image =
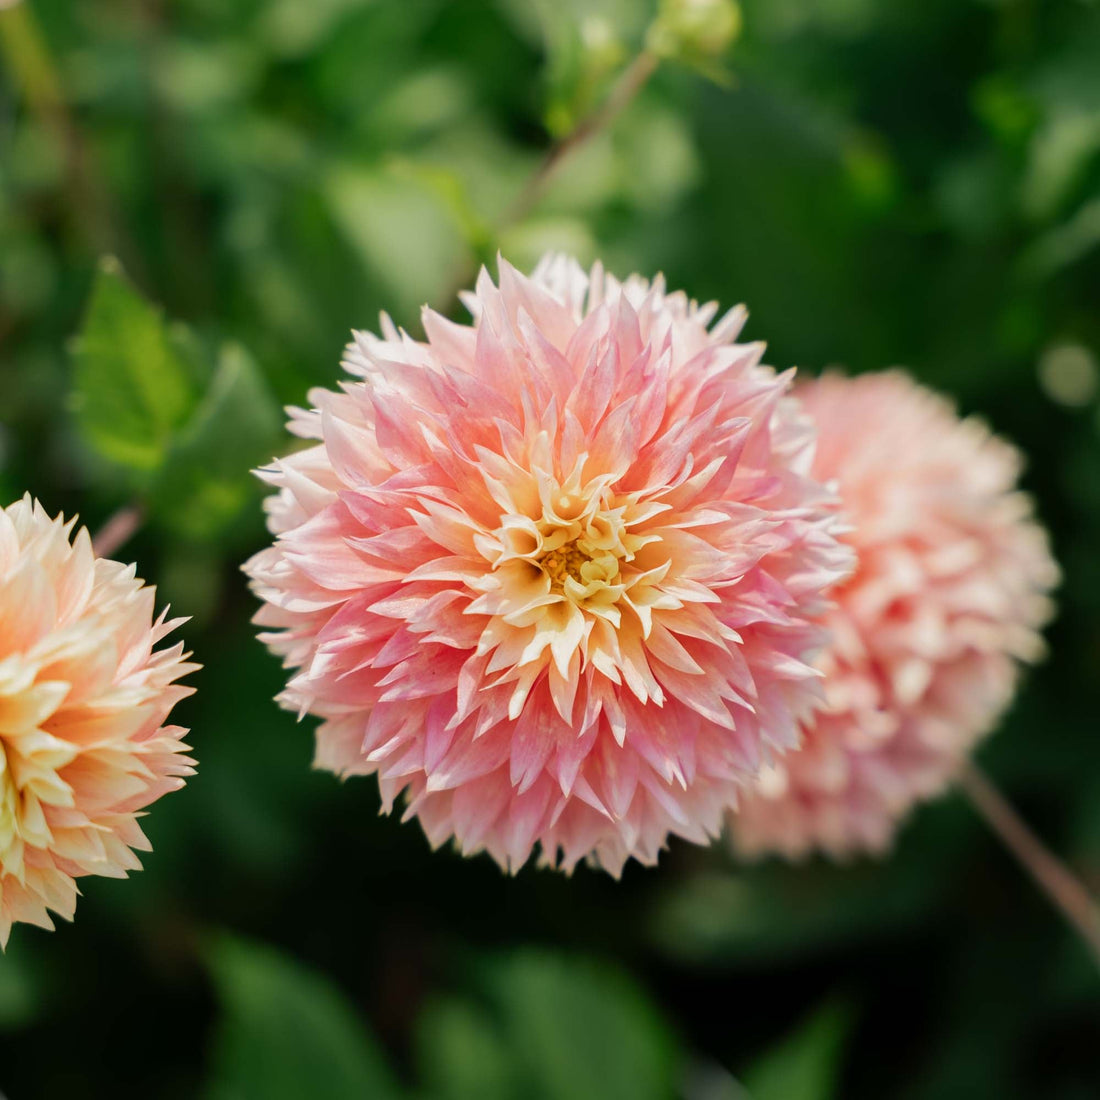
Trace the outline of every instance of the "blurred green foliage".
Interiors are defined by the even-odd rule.
[[[384,1054],[368,1037],[351,1006],[329,982],[276,951],[222,936],[209,947],[210,966],[222,1005],[222,1016],[213,1040],[210,1100],[288,1100],[308,1096],[323,1100],[359,1096],[385,1100],[398,1096],[398,1087],[386,1067]]]
[[[745,1087],[753,1100],[786,1100],[792,1096],[802,1100],[828,1100],[835,1095],[842,1044],[849,1014],[842,1002],[832,1001],[821,1007],[792,1035],[752,1066],[745,1077]]]
[[[620,119],[577,153],[519,225],[500,220],[549,145],[598,104],[647,36],[657,0],[91,0],[30,0],[0,13],[0,494],[36,493],[51,511],[78,512],[94,527],[137,497],[149,520],[126,553],[191,622],[185,637],[205,666],[182,713],[202,764],[197,778],[150,814],[147,870],[127,884],[85,879],[77,923],[50,936],[18,928],[0,965],[0,1088],[13,1100],[80,1097],[420,1096],[423,1100],[680,1096],[687,1100],[955,1099],[1086,1100],[1100,1091],[1097,982],[1084,952],[957,799],[947,798],[917,814],[887,863],[735,866],[729,854],[674,844],[656,871],[630,867],[619,884],[583,869],[571,879],[531,869],[506,879],[488,861],[429,851],[417,828],[379,817],[372,784],[310,772],[310,732],[272,704],[283,673],[252,637],[238,561],[264,542],[259,484],[244,471],[285,447],[277,408],[337,379],[341,345],[383,309],[414,331],[425,300],[457,313],[452,291],[499,248],[521,267],[556,246],[620,272],[661,270],[697,297],[746,302],[777,366],[874,368],[901,361],[1024,446],[1031,463],[1027,476],[1067,572],[1049,663],[1032,677],[985,759],[1040,831],[1100,887],[1100,744],[1095,737],[1100,658],[1100,309],[1100,8],[1083,0],[744,0],[726,87],[669,63]]]
[[[81,334],[74,346],[76,362],[74,371],[72,404],[80,427],[91,450],[129,472],[145,474],[163,467],[175,431],[181,426],[194,404],[194,388],[186,365],[173,346],[162,317],[127,283],[116,261],[108,260],[101,265]]]

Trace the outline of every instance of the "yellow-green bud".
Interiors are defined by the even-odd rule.
[[[741,10],[736,0],[661,0],[657,17],[649,29],[648,46],[657,55],[688,62],[717,58],[726,52],[739,35],[742,27]]]
[[[592,15],[583,19],[580,25],[580,39],[584,52],[586,65],[589,69],[601,74],[609,71],[620,65],[626,54],[626,48],[622,40],[617,36],[614,25],[608,20],[602,17]]]

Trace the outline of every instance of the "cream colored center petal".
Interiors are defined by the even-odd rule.
[[[573,677],[583,665],[573,660],[577,655],[618,681],[624,633],[644,642],[653,629],[653,610],[682,607],[680,600],[660,589],[670,569],[669,553],[662,553],[660,535],[645,532],[645,526],[664,509],[630,495],[618,496],[600,479],[582,487],[574,476],[563,485],[537,473],[537,492],[518,490],[513,497],[527,505],[503,517],[499,527],[479,544],[491,566],[483,596],[470,610],[494,614],[498,625],[487,628],[481,650],[496,649],[492,670],[517,669],[525,680],[533,674],[529,670],[552,662],[561,677]]]
[[[18,841],[18,793],[8,763],[7,753],[4,741],[0,736],[0,871],[8,871],[11,860],[9,853]]]
[[[9,659],[0,670],[0,695],[0,871],[22,878],[25,846],[46,848],[52,840],[44,809],[50,805],[67,806],[72,804],[72,790],[58,773],[76,756],[76,748],[39,728],[62,705],[70,686],[59,681],[32,682],[26,666],[17,669]]]

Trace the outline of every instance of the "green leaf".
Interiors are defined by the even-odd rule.
[[[617,154],[620,193],[631,199],[640,207],[655,211],[670,209],[702,177],[699,160],[688,125],[679,113],[653,105],[624,119],[614,138]]]
[[[507,1044],[520,1065],[523,1086],[516,1095],[544,1100],[665,1100],[674,1094],[680,1059],[677,1044],[670,1030],[641,990],[617,969],[535,951],[524,951],[494,962],[489,975],[491,994],[503,1020]]]
[[[846,1002],[833,999],[820,1007],[788,1037],[758,1060],[743,1078],[750,1100],[832,1100],[838,1096],[838,1081],[844,1042],[851,1023],[851,1010]]]
[[[953,864],[949,856],[938,856],[943,874],[937,878],[919,849],[912,846],[890,863],[835,867],[820,861],[793,866],[771,863],[727,873],[705,872],[680,880],[659,899],[649,913],[653,937],[661,949],[680,962],[701,966],[717,961],[801,958],[844,944],[889,935],[899,929],[912,928],[934,910]],[[926,815],[919,824],[927,830],[939,826]]]
[[[108,258],[101,262],[84,323],[74,346],[75,368],[73,405],[81,431],[92,448],[105,459],[143,475],[156,471],[164,460],[174,431],[185,421],[194,404],[195,395],[189,366],[182,360],[169,334],[160,311],[147,302],[127,280],[116,260]]]
[[[437,184],[413,179],[399,161],[380,168],[338,167],[331,172],[325,184],[326,196],[336,223],[374,278],[384,287],[393,310],[399,317],[413,315],[422,303],[437,300],[469,261],[469,250],[454,214],[452,196],[441,200]]]
[[[154,485],[151,511],[157,520],[176,533],[198,541],[214,539],[234,523],[259,489],[250,473],[252,467],[270,458],[279,437],[282,419],[279,407],[263,376],[247,352],[237,345],[227,345],[222,351],[214,377],[195,413],[172,446],[163,473]]]
[[[543,80],[547,98],[544,121],[551,135],[559,139],[571,131],[605,96],[614,74],[627,60],[634,41],[640,39],[646,20],[646,6],[634,0],[497,0],[519,34],[544,54]]]
[[[541,257],[551,251],[562,251],[577,258],[582,263],[589,262],[598,253],[598,247],[586,222],[581,218],[563,215],[529,218],[502,233],[500,246],[502,254],[522,270],[531,270]]]
[[[40,1006],[39,976],[28,957],[13,946],[9,945],[8,951],[0,960],[0,1033],[22,1027],[32,1022]]]
[[[433,1100],[511,1100],[518,1092],[516,1061],[504,1036],[489,1014],[476,1005],[455,999],[431,1002],[421,1011],[417,1025],[418,1064],[423,1085]]]
[[[401,1095],[377,1042],[370,1035],[345,997],[327,978],[273,948],[224,935],[213,942],[207,954],[222,1011],[214,1037],[212,1072],[206,1096],[213,1100],[385,1100]]]

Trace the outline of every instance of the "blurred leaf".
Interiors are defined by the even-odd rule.
[[[229,105],[244,100],[257,84],[260,76],[259,58],[254,44],[248,40],[212,42],[189,41],[182,39],[168,41],[158,53],[152,73],[159,93],[172,108],[193,115],[225,109]]]
[[[1078,262],[1100,245],[1100,197],[1085,204],[1065,223],[1040,236],[1024,254],[1020,262],[1021,272],[1028,277],[1040,280],[1045,279]]]
[[[646,109],[634,112],[620,125],[613,138],[620,162],[619,168],[620,178],[617,191],[633,200],[640,207],[654,210],[667,209],[700,179],[700,166],[688,124],[680,113],[647,104]]]
[[[944,165],[934,183],[932,194],[940,215],[960,237],[978,238],[988,236],[997,230],[1010,214],[1015,201],[1015,180],[1003,159],[994,152],[983,150]]]
[[[1046,219],[1056,214],[1064,200],[1084,175],[1089,162],[1100,150],[1100,110],[1063,109],[1055,113],[1032,139],[1029,171],[1022,183],[1022,200],[1025,211],[1035,219]]]
[[[371,134],[380,145],[389,146],[461,123],[475,107],[469,100],[469,87],[454,70],[443,68],[420,68],[392,88],[373,108],[368,118]]]
[[[278,55],[292,58],[306,55],[330,34],[342,18],[352,11],[370,4],[372,0],[310,0],[309,4],[296,0],[273,0],[258,9],[261,13],[257,27],[259,37]]]
[[[890,207],[896,200],[900,187],[896,166],[884,144],[877,134],[856,131],[850,135],[844,145],[842,156],[844,166],[853,194],[863,207],[869,211],[882,211]]]
[[[932,909],[949,874],[953,860],[944,856],[937,857],[941,878],[921,863],[919,855],[880,864],[866,863],[837,868],[815,861],[792,867],[772,863],[725,874],[706,872],[675,883],[654,906],[650,916],[653,937],[670,955],[682,961],[701,962],[791,958],[914,925]]]
[[[227,345],[222,351],[217,371],[194,415],[171,447],[168,461],[152,492],[153,515],[170,530],[197,540],[209,540],[219,535],[239,517],[244,507],[257,492],[250,470],[257,464],[270,458],[279,438],[282,419],[278,405],[253,360],[241,346]]]
[[[9,946],[7,953],[0,960],[0,1030],[14,1029],[30,1023],[39,1007],[39,992],[34,972],[27,964],[26,959],[15,946]]]
[[[560,138],[572,130],[603,98],[617,69],[621,68],[632,50],[627,43],[639,39],[648,15],[648,5],[632,0],[498,0],[498,4],[515,25],[516,30],[545,53],[545,65],[542,78],[546,91],[543,121],[550,134]]]
[[[718,61],[741,35],[743,19],[740,7],[734,0],[659,0],[657,17],[647,33],[647,47],[658,55],[687,65],[719,84],[728,83],[728,77]]]
[[[433,1002],[422,1010],[417,1025],[418,1064],[423,1084],[434,1100],[508,1100],[517,1094],[516,1061],[508,1044],[491,1017],[475,1005],[455,999]]]
[[[469,253],[448,203],[441,201],[435,187],[410,179],[408,173],[390,168],[372,169],[341,167],[331,171],[325,189],[336,220],[372,274],[385,286],[394,303],[391,309],[400,316],[410,314],[424,302],[435,299],[446,290]]]
[[[583,219],[561,216],[528,219],[506,230],[501,236],[501,253],[521,269],[531,269],[546,252],[553,251],[562,251],[578,259],[582,264],[590,262],[598,254],[597,244]]]
[[[41,308],[55,288],[57,276],[53,257],[50,252],[41,242],[30,236],[14,236],[14,240],[0,233],[0,298],[12,311],[27,312]]]
[[[832,1100],[840,1097],[837,1089],[844,1041],[851,1024],[851,1009],[845,1002],[831,1000],[817,1010],[788,1037],[757,1061],[745,1075],[744,1084],[752,1100]]]
[[[149,304],[126,279],[118,262],[109,258],[101,262],[84,323],[75,345],[75,369],[73,405],[81,430],[92,448],[106,459],[140,473],[153,473],[165,458],[174,430],[185,420],[195,401],[189,371],[173,346],[160,311]]]
[[[225,935],[214,941],[207,956],[223,1012],[214,1038],[212,1072],[207,1095],[213,1100],[384,1100],[402,1095],[378,1046],[341,992],[328,979],[275,949]]]
[[[397,179],[406,179],[432,193],[450,214],[454,222],[460,229],[468,245],[475,250],[486,246],[491,241],[491,232],[472,205],[463,181],[454,171],[409,159],[395,159],[389,167]]]
[[[640,989],[619,971],[605,966],[534,951],[523,951],[494,962],[488,971],[491,996],[501,1013],[508,1045],[523,1071],[522,1089],[516,1096],[546,1100],[664,1100],[673,1095],[679,1063],[677,1044],[669,1029]]]
[[[972,106],[975,113],[1002,144],[1009,147],[1016,147],[1033,129],[1038,117],[1037,109],[1033,100],[1008,76],[998,74],[979,81],[974,88],[972,96]]]

